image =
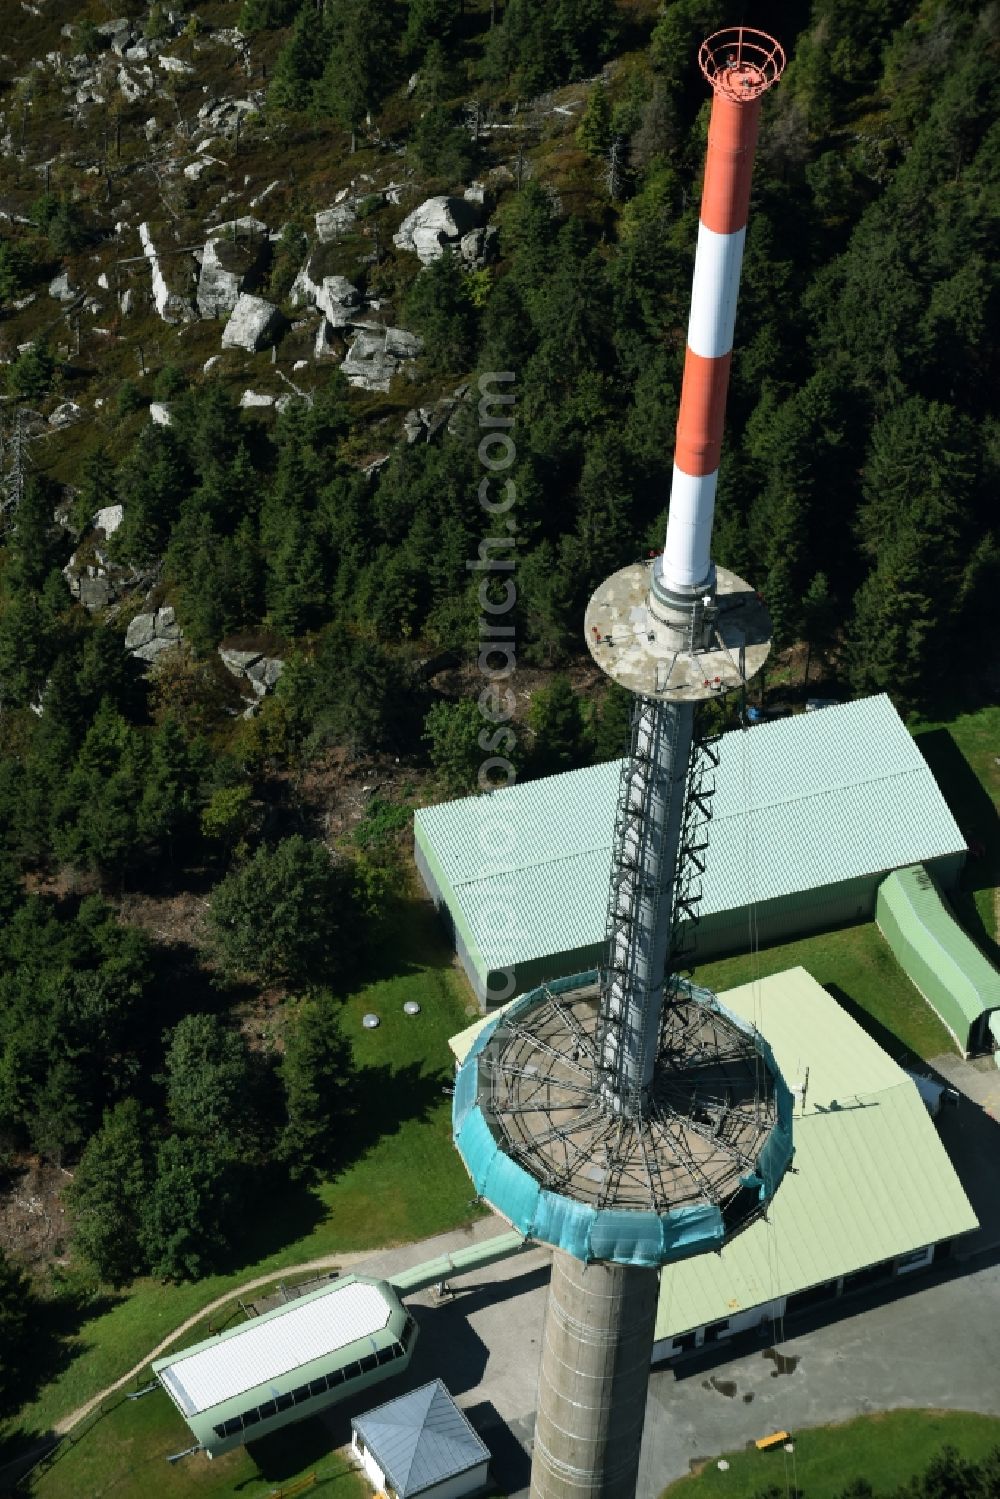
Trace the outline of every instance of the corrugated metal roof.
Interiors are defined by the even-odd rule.
[[[887,905],[907,941],[971,1027],[985,1011],[1000,1008],[1000,975],[956,920],[926,870],[918,866],[896,870],[880,890],[879,906]],[[910,973],[910,977],[923,989],[919,974]],[[905,969],[909,969],[903,956],[896,952]],[[927,995],[933,1005],[937,995]]]
[[[768,1221],[760,1219],[718,1253],[670,1265],[662,1271],[656,1338],[665,1339],[977,1227],[977,1221],[913,1081],[802,968],[797,968],[721,995],[725,1005],[760,1026],[789,1085],[800,1085],[809,1068],[805,1113],[797,1107],[793,1124],[795,1159],[769,1209]]]
[[[962,851],[966,845],[922,756],[886,695],[881,695],[727,734],[723,737],[701,910],[705,916]],[[594,944],[603,938],[614,815],[621,762],[609,763],[417,811],[416,837],[431,849],[448,888],[442,894],[460,909],[486,971]]]
[[[489,1451],[459,1409],[440,1379],[352,1419],[352,1426],[372,1455],[401,1499],[406,1499],[489,1460]]]
[[[385,1327],[394,1305],[377,1285],[354,1280],[306,1297],[291,1306],[276,1309],[253,1322],[196,1347],[157,1368],[158,1376],[185,1415],[195,1416],[259,1385],[265,1385],[316,1359],[321,1358]]]

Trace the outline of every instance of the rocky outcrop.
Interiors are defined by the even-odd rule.
[[[140,242],[151,267],[153,301],[159,315],[166,323],[175,324],[193,321],[195,316],[190,294],[191,267],[187,257],[172,255],[161,259],[157,247],[156,232],[148,222],[139,225]]]
[[[371,391],[388,392],[392,376],[398,373],[404,361],[415,358],[423,349],[423,342],[420,337],[405,330],[394,328],[362,328],[358,332],[341,367],[348,380],[352,385]]]
[[[334,243],[350,230],[357,218],[357,212],[353,202],[346,201],[315,213],[315,222],[317,235],[321,244],[325,245]]]
[[[496,225],[488,225],[473,230],[462,236],[459,245],[459,252],[463,260],[472,267],[483,267],[496,262],[499,249],[499,231]]]
[[[406,412],[403,421],[403,435],[408,446],[416,443],[433,441],[442,430],[449,426],[453,415],[462,402],[467,400],[470,387],[469,382],[462,382],[450,396],[443,397],[432,407],[414,408]]]
[[[403,221],[392,240],[396,247],[416,254],[423,264],[427,264],[439,258],[446,250],[458,248],[463,237],[480,226],[483,215],[482,204],[463,198],[442,196],[428,199],[411,212]]]
[[[212,237],[207,241],[203,252],[196,299],[199,312],[203,318],[215,318],[232,313],[242,292],[259,279],[266,241],[257,243]]]
[[[268,657],[262,651],[244,650],[220,646],[219,654],[223,664],[232,675],[249,686],[255,699],[244,716],[251,716],[260,700],[274,688],[283,671],[285,661],[276,657]]]
[[[360,294],[355,286],[343,275],[320,275],[317,263],[321,258],[314,252],[299,272],[292,287],[290,297],[293,306],[314,305],[321,310],[332,328],[345,328],[357,317],[361,302]]]
[[[149,415],[152,423],[161,426],[168,426],[172,424],[172,417],[169,403],[152,401],[149,407]]]
[[[154,612],[137,614],[129,624],[125,639],[125,649],[135,658],[149,663],[165,651],[179,643],[182,638],[181,627],[176,623],[174,608],[165,605]]]
[[[50,427],[58,430],[72,425],[84,419],[85,413],[79,405],[72,401],[66,401],[59,404],[49,415],[48,422]]]
[[[63,270],[50,282],[48,290],[49,296],[63,303],[73,302],[80,294],[79,289],[70,282],[68,271]]]
[[[241,293],[233,310],[222,336],[222,348],[242,348],[250,352],[256,352],[277,342],[287,325],[286,320],[278,307],[260,298],[247,293]]]

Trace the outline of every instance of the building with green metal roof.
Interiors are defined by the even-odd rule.
[[[317,1412],[407,1368],[416,1342],[416,1326],[389,1283],[350,1274],[183,1350],[154,1361],[153,1371],[208,1456],[216,1456]]]
[[[723,735],[697,937],[700,958],[751,947],[751,924],[756,942],[771,942],[873,916],[878,886],[889,871],[918,862],[930,868],[945,889],[956,881],[967,846],[926,763],[887,696],[881,695]],[[420,810],[415,815],[415,858],[424,883],[451,930],[456,949],[481,1004],[496,1004],[543,981],[596,966],[603,946],[613,827],[621,763],[616,761]]]
[[[1000,1013],[1000,975],[955,919],[927,869],[918,865],[895,871],[882,883],[877,896],[876,921],[901,966],[953,1035],[964,1055],[992,1047],[989,1016]]]
[[[722,995],[726,1006],[761,1028],[796,1098],[793,1126],[795,1161],[767,1213],[718,1253],[666,1266],[662,1273],[655,1352],[659,1357],[739,1332],[858,1287],[919,1269],[939,1258],[951,1241],[978,1228],[977,1220],[915,1083],[803,969],[796,968]]]

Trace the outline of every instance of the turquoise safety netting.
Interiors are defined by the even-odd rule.
[[[479,1059],[498,1025],[537,1005],[542,991],[537,990],[523,996],[483,1028],[457,1073],[453,1103],[453,1138],[478,1193],[524,1236],[560,1249],[585,1262],[605,1261],[651,1268],[722,1247],[727,1233],[721,1209],[712,1205],[685,1206],[666,1213],[609,1208],[601,1209],[548,1190],[500,1148],[479,1106]],[[698,999],[719,1012],[741,1031],[752,1037],[774,1082],[778,1116],[753,1171],[741,1179],[744,1186],[757,1190],[762,1204],[772,1196],[792,1157],[792,1096],[778,1070],[770,1047],[750,1025],[720,1004],[708,990],[693,990]],[[593,983],[597,974],[590,972],[551,982],[544,988],[555,995]]]

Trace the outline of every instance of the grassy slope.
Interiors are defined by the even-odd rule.
[[[899,1411],[860,1418],[844,1425],[815,1428],[796,1434],[794,1460],[782,1451],[728,1453],[729,1471],[719,1471],[714,1462],[706,1466],[699,1475],[674,1482],[665,1492],[663,1499],[752,1499],[772,1484],[781,1492],[796,1485],[803,1499],[836,1499],[851,1481],[866,1477],[879,1496],[922,1471],[936,1453],[949,1443],[970,1460],[978,1460],[1000,1442],[1000,1419],[962,1412]]]
[[[454,1226],[474,1216],[469,1181],[450,1143],[450,1105],[440,1088],[452,1069],[446,1038],[466,1024],[471,998],[427,903],[409,901],[399,905],[377,945],[382,976],[346,998],[343,1021],[364,1076],[368,1106],[358,1128],[357,1157],[349,1168],[314,1191],[291,1195],[287,1203],[260,1203],[260,1219],[249,1225],[239,1264],[231,1273],[209,1277],[193,1284],[165,1285],[149,1280],[137,1282],[127,1295],[83,1325],[67,1347],[68,1366],[21,1412],[20,1426],[27,1432],[39,1432],[122,1374],[177,1325],[213,1298],[259,1274],[341,1251],[416,1240]],[[370,1033],[361,1028],[361,1016],[370,1009],[382,1015],[382,1026]],[[419,1018],[404,1017],[401,1004],[415,998],[423,1007]]]

